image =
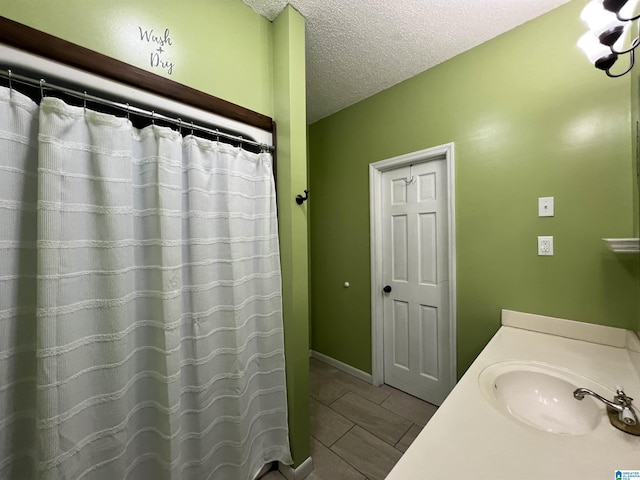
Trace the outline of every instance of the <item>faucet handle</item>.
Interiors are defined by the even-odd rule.
[[[630,407],[626,406],[619,415],[620,420],[626,424],[627,425],[632,426],[636,425],[637,421],[637,419]]]
[[[616,389],[616,399],[618,403],[626,405],[630,405],[633,400],[634,399],[628,396],[624,393],[624,391],[623,386],[617,384]]]

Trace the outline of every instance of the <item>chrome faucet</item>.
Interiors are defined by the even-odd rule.
[[[613,402],[608,400],[596,393],[586,388],[578,388],[573,393],[574,398],[581,401],[587,395],[594,397],[607,405],[612,410],[618,413],[619,420],[628,426],[634,426],[638,424],[638,418],[633,408],[632,403],[633,398],[627,396],[621,387],[617,387],[616,394],[613,400]]]

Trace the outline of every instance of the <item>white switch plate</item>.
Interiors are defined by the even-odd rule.
[[[539,197],[538,200],[539,217],[554,217],[554,197]]]
[[[553,236],[538,236],[538,256],[554,256]]]

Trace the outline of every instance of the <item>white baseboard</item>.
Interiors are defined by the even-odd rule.
[[[294,469],[292,466],[279,463],[278,468],[281,474],[288,480],[303,480],[314,470],[312,458],[308,457],[301,465]]]
[[[372,383],[372,375],[349,365],[333,358],[318,352],[310,350],[310,356],[337,369],[349,374],[370,384]]]

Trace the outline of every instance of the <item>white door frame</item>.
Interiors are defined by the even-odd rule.
[[[450,391],[455,386],[457,373],[456,368],[456,340],[457,336],[456,325],[457,321],[456,302],[456,258],[455,213],[455,179],[454,142],[376,162],[369,165],[370,193],[370,230],[371,252],[371,298],[372,320],[372,383],[377,386],[382,385],[384,378],[384,349],[383,300],[382,289],[384,284],[383,273],[382,226],[382,173],[397,168],[437,160],[445,160],[445,167],[448,197],[448,210],[449,266],[450,340]]]

